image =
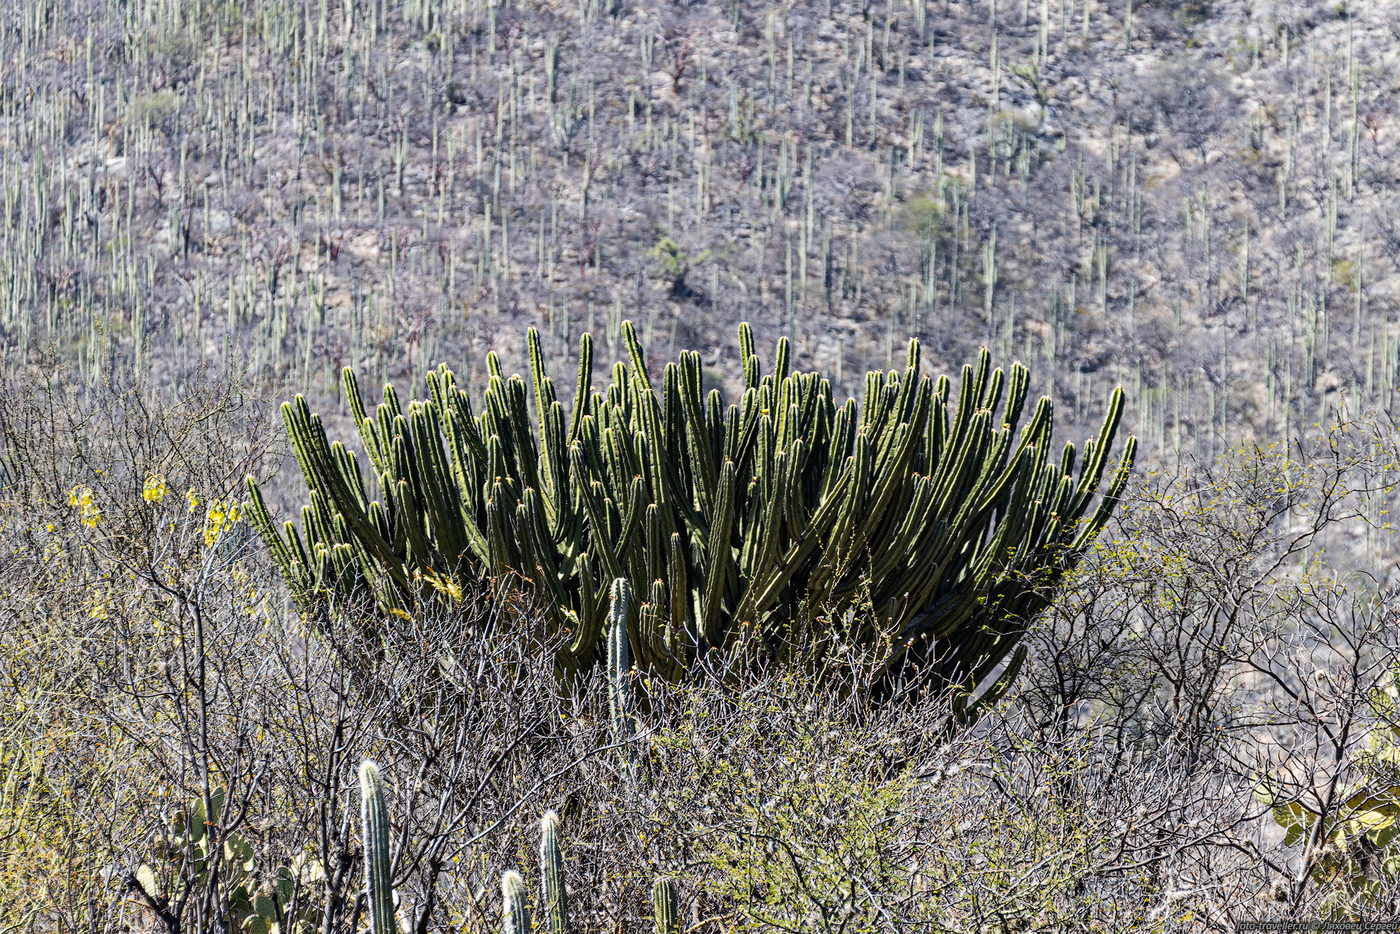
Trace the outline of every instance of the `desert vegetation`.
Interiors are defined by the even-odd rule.
[[[1400,438],[1391,416],[1400,356],[1395,16],[1383,2],[1040,0],[636,4],[626,0],[32,0],[0,11],[0,934],[452,932],[1228,932],[1259,922],[1368,921],[1400,915],[1400,643],[1393,529]]]
[[[651,930],[660,897],[684,930],[1224,930],[1249,919],[1370,917],[1392,905],[1396,655],[1393,592],[1327,558],[1327,548],[1386,533],[1383,507],[1400,461],[1394,426],[1376,417],[1345,420],[1296,450],[1249,445],[1171,473],[1148,467],[1116,493],[1112,520],[1026,618],[999,616],[1026,656],[973,711],[937,665],[908,671],[887,691],[869,689],[886,645],[832,637],[819,641],[828,677],[775,652],[721,665],[744,640],[725,638],[671,679],[643,656],[647,601],[623,579],[603,599],[606,646],[561,683],[560,663],[580,650],[546,594],[483,566],[421,576],[394,607],[374,599],[298,599],[249,520],[243,476],[272,477],[282,428],[260,403],[221,378],[166,398],[152,386],[84,388],[64,367],[33,366],[8,378],[0,428],[5,454],[5,748],[5,923],[15,930],[350,931],[384,920],[415,931],[502,929],[504,904],[553,925],[546,877],[564,882],[570,930]],[[360,778],[368,759],[383,808],[392,910],[370,898]],[[547,811],[557,855],[539,863],[540,816]],[[871,605],[819,623],[882,618]]]

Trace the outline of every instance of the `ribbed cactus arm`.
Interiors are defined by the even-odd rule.
[[[614,736],[617,741],[629,741],[635,732],[632,672],[633,663],[628,630],[628,622],[631,606],[631,589],[626,579],[620,577],[613,582],[610,597],[611,601],[608,627],[607,664],[609,709]]]
[[[545,927],[546,934],[569,934],[568,902],[565,878],[565,867],[559,840],[559,815],[551,810],[544,815],[540,822],[541,840],[540,849]]]
[[[1073,515],[1080,515],[1099,484],[1123,410],[1124,394],[1121,387],[1116,387],[1110,398],[1109,407],[1102,424],[1098,437],[1087,446],[1085,452],[1085,463],[1070,511]]]
[[[366,886],[371,934],[397,934],[394,916],[388,818],[382,781],[378,767],[373,762],[365,761],[359,769],[361,795],[362,826],[365,857]]]
[[[593,360],[592,337],[586,333],[580,337],[578,368],[575,391],[570,419],[568,439],[570,443],[577,440],[581,421],[586,414],[593,394],[592,387],[592,372]]]
[[[695,487],[690,500],[700,510],[711,508],[715,496],[718,473],[715,448],[707,422],[707,414],[703,391],[702,370],[698,354],[687,354],[682,357],[679,390],[684,416],[690,470],[695,479]]]
[[[679,906],[675,885],[672,880],[659,877],[654,882],[652,895],[654,927],[655,934],[680,934]]]
[[[787,377],[791,370],[791,340],[786,337],[780,337],[776,343],[773,374],[776,378],[781,379]]]
[[[501,883],[503,910],[503,934],[532,934],[531,915],[527,900],[527,890],[523,879],[517,871],[509,870],[502,874]]]
[[[306,593],[310,584],[310,571],[303,553],[299,553],[283,538],[270,514],[257,483],[251,475],[244,479],[249,496],[247,511],[250,523],[266,544],[277,568],[283,575],[299,598]]]
[[[762,378],[761,367],[755,348],[755,343],[752,329],[748,322],[743,322],[739,325],[738,338],[742,371],[745,378],[746,388],[755,388]]]
[[[1081,549],[1092,543],[1106,523],[1113,509],[1117,505],[1130,478],[1136,455],[1138,442],[1136,438],[1130,437],[1126,442],[1114,475],[1107,490],[1103,494],[1093,516],[1089,522],[1085,523],[1075,544],[1076,549]]]

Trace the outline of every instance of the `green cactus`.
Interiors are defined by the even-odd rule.
[[[614,581],[610,596],[611,604],[609,618],[607,652],[607,671],[610,719],[614,738],[619,742],[629,742],[635,735],[635,704],[632,679],[632,664],[627,625],[630,603],[630,586],[624,577]]]
[[[502,875],[501,882],[503,905],[503,925],[505,934],[532,934],[529,906],[526,901],[526,888],[523,879],[519,873],[509,869]]]
[[[564,864],[558,837],[559,816],[552,810],[545,814],[540,823],[541,836],[540,855],[543,889],[546,934],[566,934],[569,929],[567,897]]]
[[[1325,893],[1318,907],[1326,920],[1362,920],[1386,909],[1388,894],[1400,879],[1400,668],[1396,668],[1371,693],[1368,703],[1375,718],[1364,745],[1353,753],[1355,781],[1343,787],[1328,808],[1315,798],[1307,803],[1285,792],[1284,780],[1266,774],[1255,787],[1255,799],[1269,808],[1275,821],[1284,832],[1284,845],[1301,847],[1301,860],[1310,879]],[[1301,886],[1302,879],[1295,879],[1291,886]]]
[[[653,915],[656,934],[680,934],[678,911],[678,900],[674,882],[668,878],[658,877],[653,884]]]
[[[365,857],[366,888],[368,901],[371,934],[395,934],[396,929],[392,887],[388,818],[382,781],[377,766],[368,760],[360,766],[361,809]]]
[[[791,369],[788,341],[779,340],[773,373],[763,373],[749,327],[740,327],[741,396],[726,407],[716,389],[705,393],[700,354],[686,351],[654,380],[633,327],[623,325],[627,362],[613,365],[610,386],[594,389],[592,338],[581,339],[578,383],[570,409],[558,400],[536,331],[529,331],[530,378],[506,377],[492,353],[484,393],[475,402],[445,366],[428,376],[428,398],[406,404],[387,386],[380,406],[367,410],[353,372],[343,372],[344,390],[364,448],[363,458],[332,442],[301,396],[282,409],[311,496],[299,522],[277,526],[251,479],[249,513],[298,598],[309,607],[377,606],[388,615],[412,614],[429,601],[460,600],[467,575],[517,582],[538,597],[565,646],[557,658],[562,675],[586,669],[606,657],[607,589],[622,577],[640,602],[625,623],[637,669],[674,681],[712,649],[740,661],[746,648],[773,662],[820,662],[847,642],[878,651],[877,686],[916,667],[967,696],[1012,657],[1026,622],[1047,606],[1060,579],[1098,535],[1128,478],[1136,446],[1130,437],[1101,495],[1124,398],[1116,389],[1096,438],[1052,455],[1052,402],[1042,397],[1021,426],[1030,380],[1026,368],[993,369],[987,351],[963,369],[959,386],[921,373],[919,343],[911,341],[903,370],[868,373],[862,399],[837,403],[829,380]]]
[[[369,894],[371,934],[389,934],[395,930],[388,848],[388,818],[379,771],[372,762],[364,761],[359,770],[362,799],[367,887]],[[551,809],[540,820],[540,858],[545,919],[543,929],[549,934],[566,934],[569,930],[565,867],[559,840],[560,817]],[[501,877],[504,934],[529,934],[533,931],[527,890],[523,877],[515,870],[507,870]],[[657,934],[679,934],[675,885],[670,880],[658,878],[652,891]]]

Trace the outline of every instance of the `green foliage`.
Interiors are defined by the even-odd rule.
[[[672,285],[673,292],[683,290],[685,278],[692,267],[707,260],[711,253],[707,249],[695,255],[684,251],[671,237],[664,237],[653,247],[647,251],[647,256],[658,260],[662,274]]]
[[[49,764],[49,744],[57,745],[58,723],[50,725],[45,743],[32,742],[13,729],[0,730],[0,838],[7,843],[0,857],[0,930],[35,930],[36,919],[54,911],[57,900],[73,888],[91,899],[101,863],[88,857],[83,823],[84,809],[76,805],[87,786],[79,786],[77,793],[64,771]],[[91,761],[81,779],[89,781],[98,764]],[[24,693],[13,707],[16,714],[23,705]],[[83,735],[78,741],[89,747],[91,740]]]
[[[533,412],[525,379],[505,376],[494,353],[488,357],[489,381],[479,410],[445,365],[428,376],[429,398],[403,405],[391,385],[375,411],[366,411],[354,373],[343,372],[344,389],[368,459],[365,465],[340,442],[332,443],[301,395],[282,409],[311,496],[301,522],[278,530],[252,480],[249,513],[297,596],[307,604],[334,607],[374,602],[390,614],[410,615],[422,600],[459,600],[469,572],[518,583],[541,599],[553,629],[567,640],[558,660],[563,672],[587,669],[603,654],[607,587],[623,577],[642,601],[627,618],[628,641],[637,668],[677,680],[703,654],[719,648],[736,664],[761,659],[822,665],[837,651],[856,645],[879,655],[865,679],[876,685],[917,665],[967,695],[1011,656],[1026,622],[1048,605],[1057,583],[1099,533],[1128,477],[1136,444],[1131,437],[1104,494],[1092,509],[1122,411],[1122,391],[1114,391],[1100,431],[1079,457],[1072,443],[1056,458],[1051,454],[1052,404],[1043,397],[1018,435],[1030,379],[1024,366],[993,370],[987,351],[962,371],[960,390],[921,373],[919,344],[911,341],[903,370],[867,373],[863,399],[837,404],[827,379],[791,370],[788,340],[778,342],[774,372],[764,375],[747,325],[739,331],[744,393],[726,409],[718,392],[703,395],[700,355],[691,351],[665,366],[658,391],[632,326],[623,325],[628,362],[615,364],[606,390],[592,388],[592,339],[583,336],[573,410],[559,402],[536,332],[529,332]]]
[[[791,929],[863,932],[871,934],[881,929],[881,901],[866,894],[852,896],[853,883],[870,892],[893,888],[903,879],[894,832],[896,815],[907,788],[857,775],[816,775],[802,771],[798,760],[788,759],[792,778],[768,789],[774,804],[743,801],[736,812],[739,823],[733,832],[717,835],[710,859],[720,878],[714,890],[724,902],[736,905],[739,917],[735,930],[739,933]]]
[[[657,828],[679,828],[683,837],[697,836],[705,842],[695,856],[708,867],[706,892],[729,917],[724,930],[735,933],[785,931],[872,933],[887,930],[893,916],[917,929],[921,922],[905,910],[891,912],[895,893],[907,888],[913,852],[906,846],[922,788],[904,769],[887,774],[871,766],[892,750],[861,728],[843,730],[835,721],[815,719],[799,730],[771,732],[771,722],[784,720],[773,698],[757,699],[753,718],[721,717],[722,727],[715,726],[703,701],[696,706],[697,719],[687,728],[656,739],[658,760],[674,764],[704,760],[704,765],[675,800],[664,801],[654,818]],[[717,751],[710,730],[723,730],[725,746]]]
[[[932,238],[942,230],[944,219],[944,208],[940,199],[927,195],[921,195],[910,199],[905,205],[902,212],[904,227],[925,240]]]
[[[128,114],[132,123],[137,125],[158,124],[176,114],[180,106],[180,98],[176,94],[169,92],[158,92],[141,96],[133,100],[129,107]]]

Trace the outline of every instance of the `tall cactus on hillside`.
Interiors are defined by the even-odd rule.
[[[1100,432],[1080,454],[1072,444],[1052,455],[1052,402],[1041,398],[1021,428],[1030,379],[1024,366],[995,370],[985,349],[957,385],[921,374],[919,343],[911,341],[903,370],[867,374],[863,399],[837,403],[827,379],[791,370],[788,340],[779,340],[773,373],[763,373],[749,327],[740,327],[741,396],[726,407],[718,391],[703,392],[700,355],[685,351],[654,380],[631,324],[622,327],[628,362],[614,364],[606,389],[592,387],[593,341],[585,334],[580,346],[578,383],[571,408],[559,401],[535,330],[528,333],[531,379],[503,375],[497,356],[488,355],[489,380],[478,406],[445,366],[428,376],[428,399],[403,404],[391,386],[376,409],[367,410],[353,372],[343,372],[344,390],[364,448],[363,461],[326,433],[301,396],[282,409],[311,496],[300,522],[277,527],[251,480],[251,516],[297,596],[309,606],[374,601],[384,610],[410,614],[426,600],[458,599],[467,573],[518,583],[541,598],[553,625],[567,637],[558,661],[565,672],[590,666],[603,657],[609,585],[624,577],[639,602],[627,623],[638,668],[674,680],[708,650],[756,646],[775,660],[818,659],[847,639],[885,652],[878,679],[920,664],[947,684],[969,690],[1008,659],[1024,622],[1046,606],[1059,579],[1100,532],[1128,476],[1136,444],[1131,438],[1097,501],[1123,405],[1122,390],[1113,392]],[[849,626],[819,624],[859,608]]]

